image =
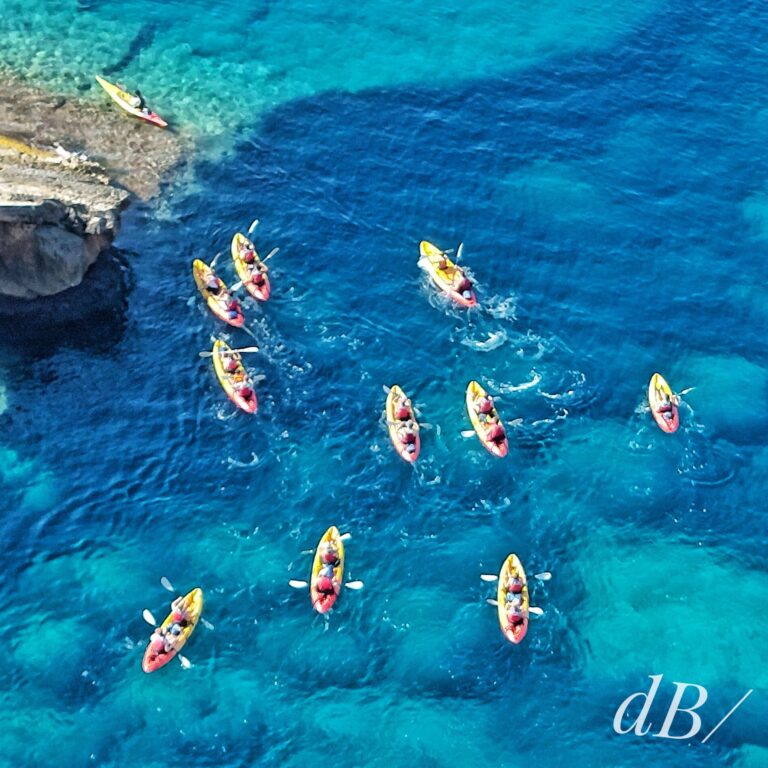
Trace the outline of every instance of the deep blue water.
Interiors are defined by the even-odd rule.
[[[228,157],[197,161],[196,179],[170,184],[158,202],[137,205],[127,214],[110,274],[120,287],[113,307],[74,321],[4,323],[1,378],[8,407],[1,416],[5,615],[0,630],[11,659],[0,674],[6,729],[0,738],[0,765],[45,764],[54,741],[61,765],[306,765],[329,754],[338,766],[437,765],[752,766],[767,765],[765,651],[766,539],[768,351],[765,341],[768,218],[765,8],[759,4],[688,2],[658,9],[603,48],[556,54],[527,68],[459,81],[326,91],[284,102],[259,116]],[[258,216],[258,249],[281,248],[270,264],[274,296],[263,306],[246,301],[248,325],[262,350],[248,362],[261,375],[257,416],[234,413],[201,352],[215,333],[240,346],[254,343],[245,332],[224,328],[200,304],[190,275],[192,258],[209,259]],[[142,675],[139,661],[150,631],[140,618],[144,606],[162,616],[171,596],[158,585],[164,574],[181,590],[202,586],[213,631],[199,626],[185,650],[194,667]],[[648,689],[648,674],[666,675],[651,719],[657,733],[676,680],[706,686],[702,732],[690,741],[614,734],[615,708],[632,692]],[[533,601],[545,610],[519,647],[502,639],[480,572],[495,572],[513,550],[532,573],[548,569],[553,581],[531,584]],[[287,581],[307,576],[311,549],[331,523],[349,532],[348,575],[367,586],[343,595],[327,623]],[[464,241],[464,262],[477,280],[481,308],[466,313],[437,296],[416,266],[421,238],[452,248]],[[463,390],[472,377],[489,385],[506,420],[521,417],[506,460],[494,460],[466,430]],[[383,423],[384,383],[407,390],[429,424],[415,469],[396,458]],[[680,432],[664,436],[641,407],[655,369],[686,395]],[[755,692],[709,742],[700,740],[749,688]],[[225,253],[219,271],[234,280]],[[30,742],[33,727],[50,741]]]

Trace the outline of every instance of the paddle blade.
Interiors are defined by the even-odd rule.
[[[542,581],[547,581],[551,580],[552,576],[552,572],[542,572],[534,575],[534,579],[535,578]]]
[[[252,221],[252,222],[248,228],[247,232],[250,234],[255,230],[259,223],[259,219],[257,218]]]
[[[291,587],[296,589],[300,589],[308,587],[308,581],[296,580],[293,579],[288,582]]]
[[[529,613],[533,615],[540,616],[544,615],[544,611],[540,607],[534,606],[529,606],[528,611]]]
[[[257,346],[252,346],[250,347],[241,348],[232,350],[234,352],[242,353],[246,353],[259,352],[260,348]]]
[[[392,390],[391,389],[390,387],[386,385],[382,385],[382,388],[385,393],[386,394],[390,394],[388,393]]]
[[[507,422],[508,426],[512,427],[516,427],[522,424],[523,423],[523,419],[522,418],[518,418]]]
[[[461,242],[458,247],[456,252],[455,261],[458,262],[461,258],[463,251],[463,242]]]
[[[212,351],[202,351],[200,352],[199,353],[199,357],[204,358],[210,357],[214,356]]]
[[[692,391],[697,387],[693,386],[683,390],[677,395],[682,396],[686,395]]]
[[[243,281],[240,281],[230,286],[230,291],[233,292],[240,289],[243,285]]]
[[[214,266],[219,257],[222,255],[222,252],[218,252],[214,257],[210,263],[209,266],[212,270]]]
[[[184,669],[188,669],[192,666],[190,661],[189,661],[187,657],[184,656],[179,654],[178,657],[181,665]]]
[[[167,590],[171,592],[175,592],[176,591],[173,586],[167,578],[167,577],[163,576],[160,581],[161,585]]]
[[[145,622],[156,628],[157,624],[154,617],[148,609],[144,609],[142,615]]]
[[[278,253],[280,249],[279,247],[275,247],[269,252],[265,258],[261,260],[263,264],[264,263],[270,259],[277,253]]]
[[[349,540],[352,536],[351,532],[347,532],[339,536],[341,541],[345,541]]]
[[[480,578],[484,581],[489,582],[493,582],[497,580],[498,576],[494,574],[481,574]]]
[[[417,264],[420,268],[425,269],[427,268],[429,264],[429,260],[425,258],[420,258],[417,263]]]
[[[486,603],[493,606],[498,606],[498,601],[494,599],[490,598],[488,598],[487,600],[486,598]]]
[[[474,430],[464,430],[461,432],[461,436],[465,438],[473,437],[476,434]]]
[[[204,618],[201,617],[200,622],[209,630],[214,630],[214,625],[210,622]]]
[[[355,581],[347,582],[345,585],[348,589],[357,590],[364,588],[364,582],[359,580]]]

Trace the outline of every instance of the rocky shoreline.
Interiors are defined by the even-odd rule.
[[[79,284],[100,253],[110,246],[119,231],[120,215],[132,198],[149,199],[156,196],[171,170],[182,162],[184,139],[172,131],[157,129],[123,113],[105,97],[103,105],[54,95],[27,84],[11,74],[0,74],[0,295],[29,299],[55,294]]]

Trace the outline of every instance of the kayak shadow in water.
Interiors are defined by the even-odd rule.
[[[13,351],[34,346],[35,356],[48,356],[63,346],[102,350],[110,349],[122,338],[127,322],[128,299],[134,283],[133,273],[125,254],[113,247],[102,253],[86,273],[81,283],[58,294],[29,300],[0,295],[0,345],[5,344]]]

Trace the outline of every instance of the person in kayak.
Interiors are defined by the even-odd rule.
[[[147,105],[146,101],[143,95],[139,89],[137,88],[131,101],[131,106],[141,111],[146,114],[149,114],[149,109]]]
[[[498,445],[506,439],[506,434],[504,429],[497,417],[492,417],[490,421],[490,428],[488,429],[487,436],[488,440]]]
[[[477,401],[476,402],[476,409],[481,421],[486,421],[494,409],[493,397],[486,395]]]
[[[332,542],[327,542],[324,547],[324,550],[321,556],[321,562],[325,565],[330,565],[335,568],[340,564],[340,559],[338,553],[338,551]]]
[[[208,292],[214,295],[218,295],[221,289],[221,282],[213,270],[210,270],[205,280],[205,287]]]
[[[399,402],[398,406],[395,410],[395,418],[400,421],[408,421],[411,416],[411,411],[410,404],[407,398],[402,398]]]
[[[507,581],[506,588],[506,597],[507,601],[513,600],[514,596],[522,594],[523,582],[518,576],[510,576]]]
[[[156,628],[150,639],[150,645],[152,652],[156,655],[167,652],[166,647],[166,642],[165,631],[161,628]]]
[[[405,446],[405,450],[409,453],[414,453],[416,449],[416,442],[417,438],[414,421],[408,420],[399,430],[399,436],[401,441]]]
[[[507,618],[510,624],[510,628],[513,628],[523,623],[525,619],[525,613],[522,607],[522,603],[518,601],[513,601],[507,609]]]
[[[238,301],[227,291],[219,295],[219,305],[226,311],[229,318],[234,319],[238,316],[240,309]]]
[[[250,402],[254,396],[254,391],[250,385],[248,381],[244,380],[235,385],[235,390],[240,397],[247,402]]]
[[[463,271],[457,268],[454,275],[452,285],[453,289],[462,295],[467,300],[471,299],[472,293],[472,281],[465,275]]]
[[[673,395],[671,399],[665,390],[660,392],[660,404],[657,409],[657,410],[666,421],[672,421],[674,418],[674,407],[679,405],[679,398]]]
[[[335,594],[337,590],[336,588],[337,582],[332,577],[326,576],[320,576],[316,583],[316,588],[319,593],[323,595],[328,595]]]
[[[230,352],[222,352],[221,356],[222,366],[225,372],[230,373],[235,373],[240,368],[240,364],[235,355]]]

